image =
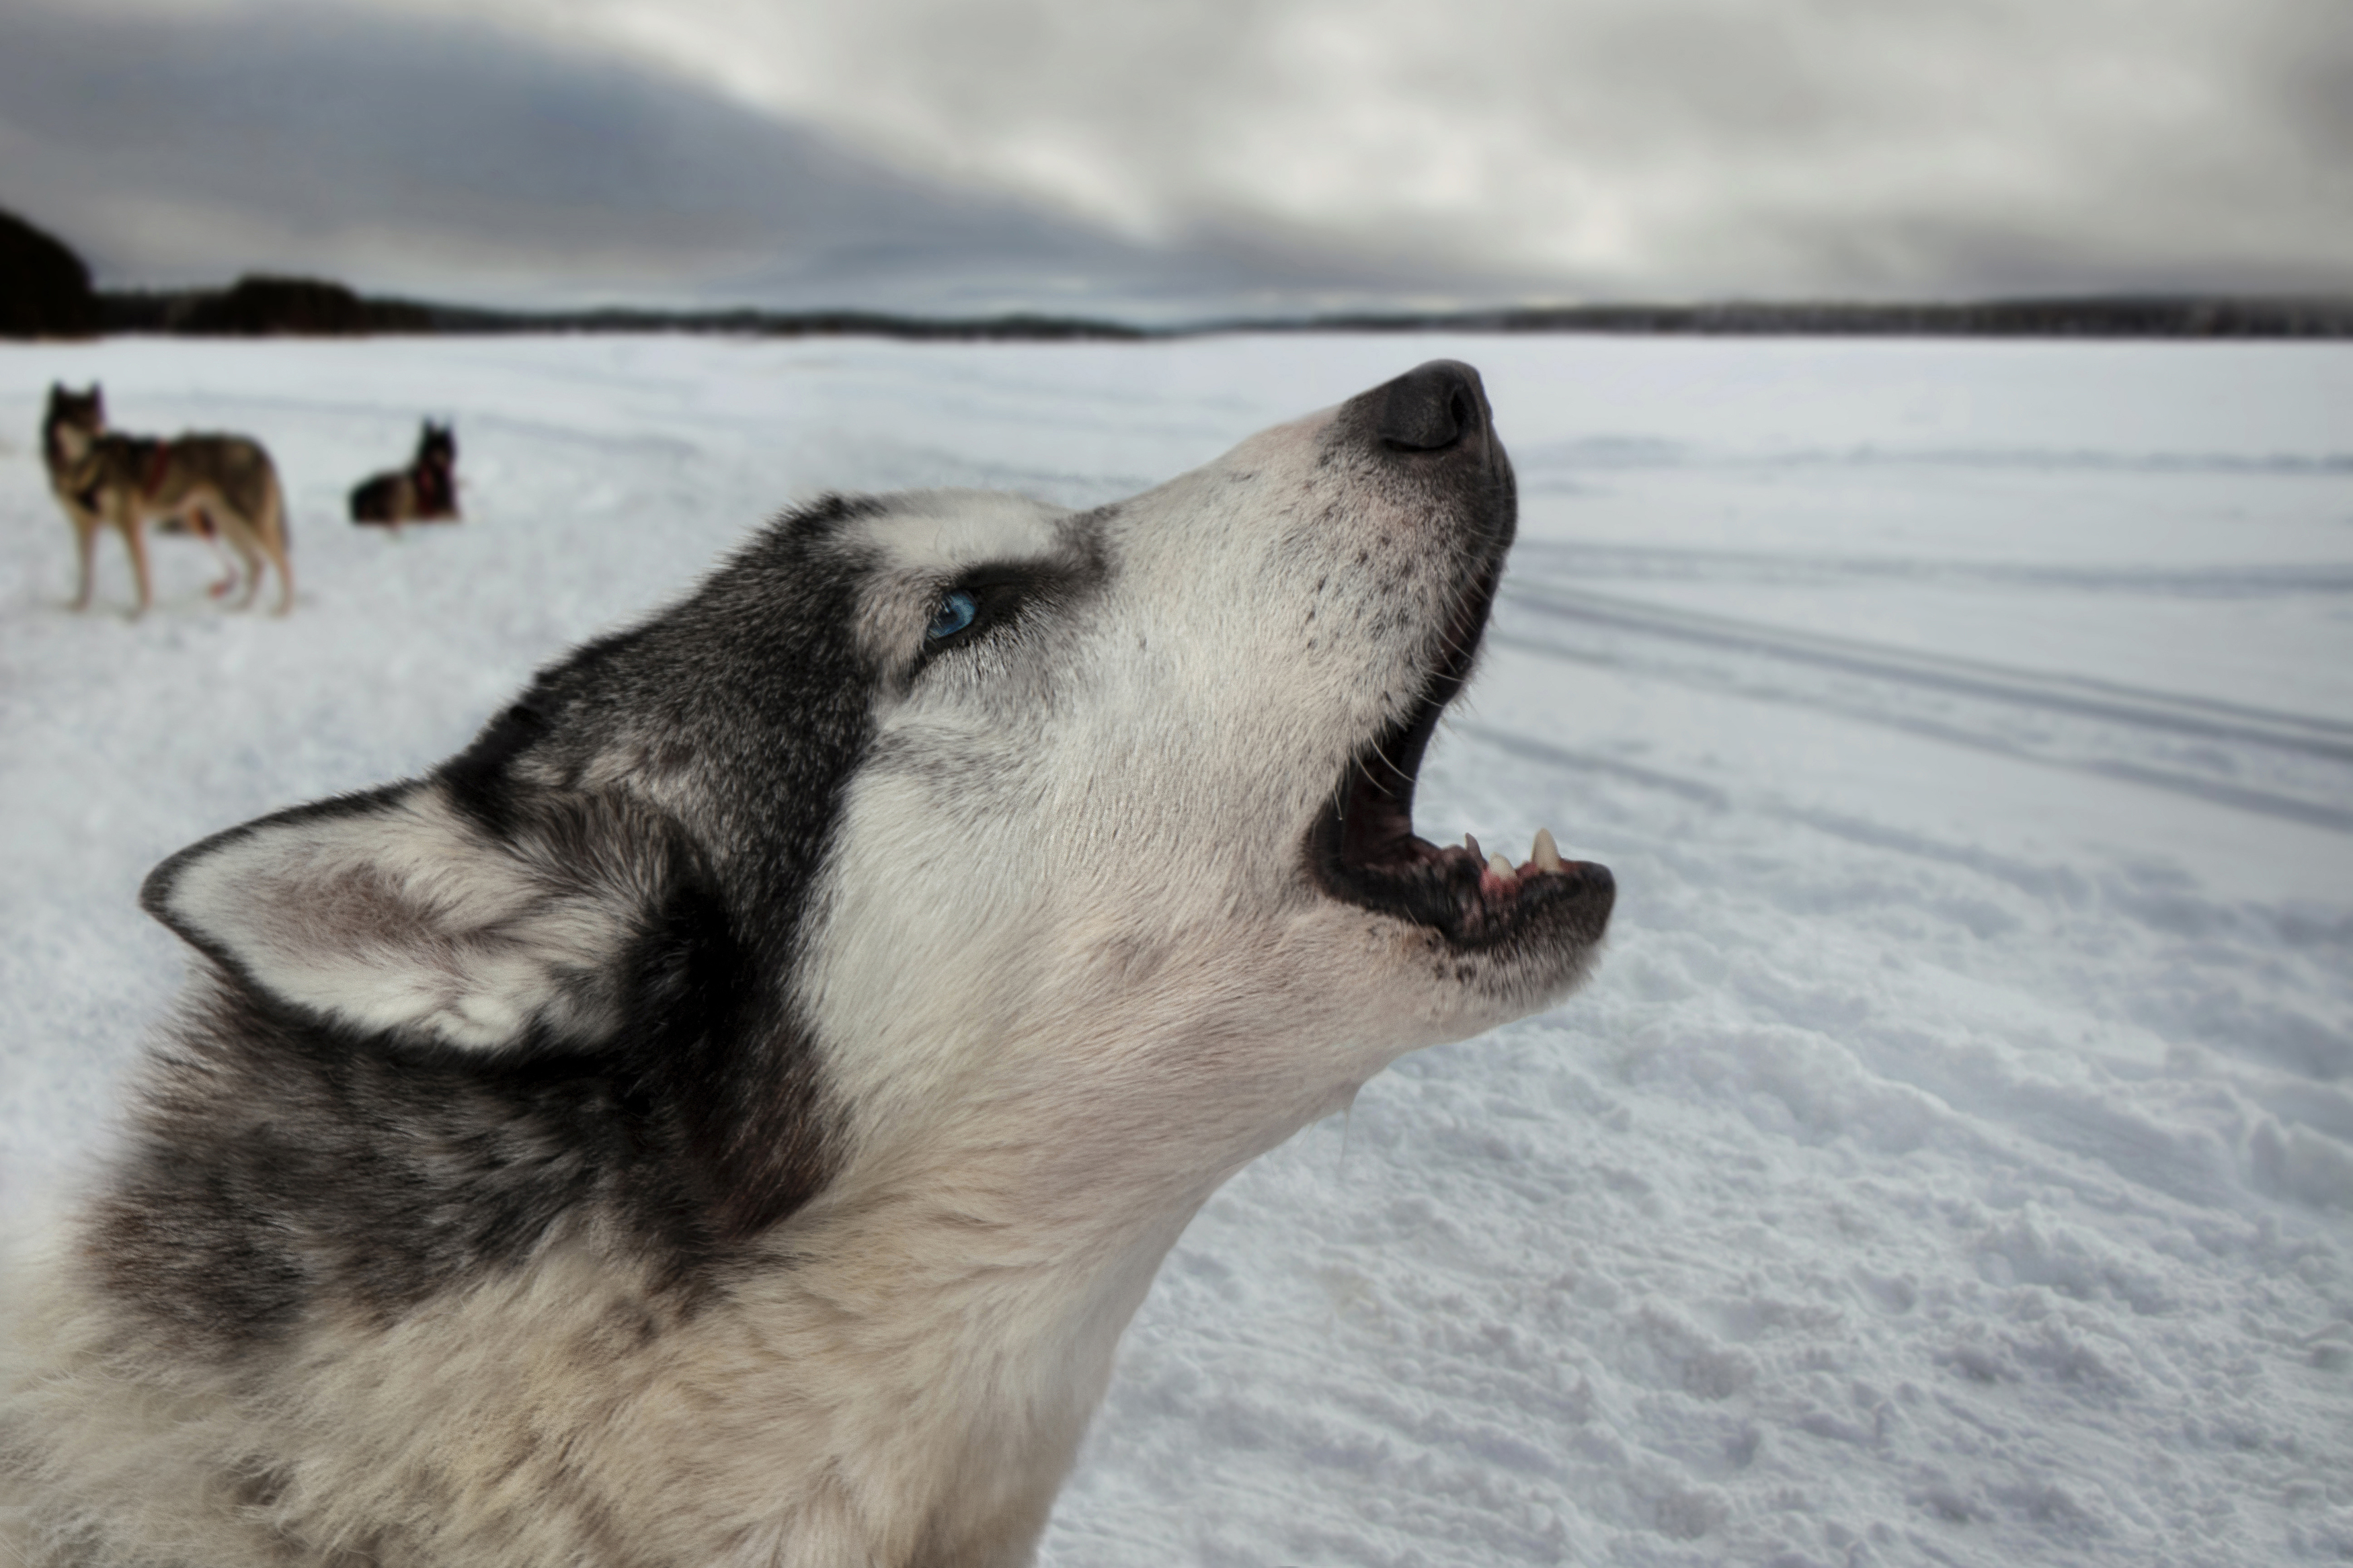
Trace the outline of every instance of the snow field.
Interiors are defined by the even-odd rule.
[[[1538,825],[1619,876],[1613,945],[1591,987],[1546,1016],[1409,1059],[1224,1189],[1185,1236],[1124,1346],[1121,1373],[1046,1541],[1049,1564],[2258,1563],[2353,1558],[2353,348],[2295,346],[1287,336],[1069,347],[559,338],[0,347],[0,1211],[21,1216],[101,1144],[115,1082],[177,984],[182,954],[132,901],[146,868],[200,835],[280,805],[416,772],[456,749],[543,660],[672,595],[761,516],[819,489],[986,483],[1090,505],[1171,477],[1248,433],[1446,353],[1480,365],[1522,479],[1523,526],[1481,681],[1432,750],[1417,822],[1517,854]],[[159,541],[157,611],[132,625],[120,546],[101,547],[100,614],[70,616],[71,539],[45,488],[34,434],[49,380],[100,380],[124,429],[236,428],[263,438],[289,480],[301,603],[286,621],[216,610],[201,548]],[[468,522],[391,538],[342,521],[344,489],[405,458],[421,415],[456,417]]]

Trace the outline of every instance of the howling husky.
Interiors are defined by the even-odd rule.
[[[149,1568],[997,1568],[1028,1563],[1133,1312],[1189,1215],[1243,1163],[1334,1109],[1401,1052],[1471,1035],[1555,1002],[1587,973],[1612,908],[1608,871],[1559,858],[1547,833],[1524,864],[1417,837],[1410,808],[1422,752],[1470,671],[1515,525],[1514,482],[1474,371],[1437,361],[1129,500],[1078,513],[1009,495],[953,490],[822,500],[766,528],[680,604],[554,664],[466,750],[420,778],[277,813],[184,849],[148,879],[143,903],[201,955],[188,995],[145,1071],[124,1152],[36,1262],[8,1268],[0,1395],[0,1562]]]

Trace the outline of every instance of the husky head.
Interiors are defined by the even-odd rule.
[[[51,385],[43,424],[44,458],[52,469],[79,461],[97,437],[106,432],[107,425],[100,386],[94,382],[85,393],[75,393],[58,382]]]
[[[396,1065],[442,1095],[539,1094],[552,1081],[598,1084],[620,1201],[719,1243],[763,1233],[819,1194],[987,1153],[1050,1203],[1184,1213],[1235,1166],[1332,1108],[1400,1052],[1475,1032],[1551,1003],[1586,973],[1612,906],[1608,871],[1549,855],[1516,868],[1414,835],[1414,775],[1440,714],[1468,678],[1515,525],[1514,482],[1475,372],[1438,361],[1329,410],[1259,434],[1207,466],[1126,501],[1079,512],[1010,495],[951,489],[821,501],[771,524],[679,605],[556,663],[467,751],[421,780],[270,816],[188,848],[149,879],[146,907],[212,958],[246,1036]]]

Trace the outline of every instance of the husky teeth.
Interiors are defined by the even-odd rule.
[[[1516,872],[1509,861],[1499,853],[1488,857],[1487,868],[1498,878],[1507,882],[1516,880]]]
[[[1535,836],[1531,858],[1541,871],[1558,871],[1565,868],[1554,837],[1548,828],[1540,828]]]
[[[1474,859],[1486,859],[1485,855],[1474,836],[1466,831],[1463,841],[1463,847],[1469,850]]]

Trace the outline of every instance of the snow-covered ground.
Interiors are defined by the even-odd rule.
[[[100,1137],[115,1081],[176,984],[183,954],[132,903],[143,871],[199,835],[279,805],[415,772],[457,748],[542,659],[670,595],[765,512],[814,489],[978,482],[1093,503],[1190,468],[1249,431],[1449,353],[1481,364],[1523,479],[1524,526],[1482,684],[1434,750],[1419,816],[1424,832],[1521,846],[1539,824],[1619,875],[1615,942],[1593,986],[1552,1015],[1411,1059],[1229,1185],[1186,1235],[1127,1340],[1119,1378],[1047,1539],[1050,1564],[2256,1563],[2353,1558],[2353,347],[1299,337],[1055,347],[619,339],[0,347],[0,1208],[19,1212]],[[159,608],[133,626],[120,547],[106,546],[100,615],[67,614],[72,557],[32,439],[49,380],[100,378],[123,428],[239,428],[267,440],[290,483],[301,604],[286,621],[216,610],[197,545],[162,541]],[[470,521],[394,539],[342,521],[343,489],[404,456],[422,414],[456,417]]]

